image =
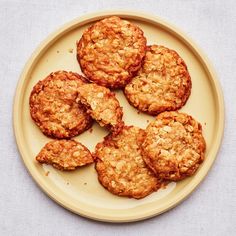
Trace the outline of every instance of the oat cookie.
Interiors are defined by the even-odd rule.
[[[124,92],[129,103],[141,111],[152,115],[156,115],[161,112],[180,109],[186,102],[191,92],[191,79],[186,65],[183,60],[175,51],[162,46],[153,45],[147,47],[147,51],[141,68],[138,72],[137,76],[133,78],[131,82],[126,86]]]
[[[107,190],[116,195],[130,197],[138,199],[147,196],[161,187],[161,181],[156,178],[153,173],[146,165],[142,158],[140,149],[140,145],[143,139],[143,130],[139,128],[132,126],[125,126],[120,133],[116,136],[109,135],[105,138],[103,142],[97,144],[96,149],[94,156],[96,159],[96,169],[98,174],[98,178],[100,182]]]
[[[90,83],[92,84],[85,84],[79,87],[78,92],[78,99],[87,109],[87,111],[91,117],[97,121],[102,127],[104,126],[116,133],[118,133],[123,126],[123,124],[124,124],[122,120],[123,112],[118,100],[116,98],[114,93],[112,92],[107,88],[94,84]]]
[[[155,120],[149,124],[146,130],[146,136],[142,145],[142,152],[143,158],[147,165],[155,172],[158,177],[168,180],[177,181],[194,174],[204,159],[204,154],[206,147],[205,141],[203,137],[201,124],[194,120],[191,116],[184,113],[174,112],[163,112],[157,116],[156,120]]]
[[[29,101],[30,105],[30,113],[32,118],[44,134],[50,137],[57,138],[68,138],[72,137],[81,133],[87,129],[92,125],[92,120],[90,116],[86,113],[84,106],[76,101],[76,99],[78,94],[77,89],[86,82],[84,78],[76,73],[63,71],[59,71],[52,73],[43,80],[38,82],[34,87],[31,93]]]
[[[45,164],[49,164],[56,168],[60,170],[73,170],[81,166],[83,166],[89,164],[93,162],[93,160],[92,156],[90,152],[85,146],[80,143],[73,140],[53,140],[48,143],[44,146],[40,152],[36,157],[36,160],[42,164],[45,163]]]
[[[143,34],[143,32],[139,27],[128,21],[115,16],[112,16],[97,22],[90,27],[83,33],[82,37],[77,44],[77,58],[83,72],[90,80],[100,85],[111,88],[120,88],[125,86],[141,66],[141,62],[145,54],[146,43],[146,39]]]

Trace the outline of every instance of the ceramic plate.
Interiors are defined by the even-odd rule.
[[[45,193],[59,204],[77,214],[100,221],[117,222],[127,222],[140,220],[157,215],[175,206],[188,196],[199,184],[207,174],[215,159],[222,138],[224,125],[224,109],[223,98],[220,87],[212,68],[207,59],[191,40],[180,31],[157,17],[133,12],[116,11],[91,14],[77,19],[65,25],[51,35],[38,47],[29,60],[22,73],[16,91],[14,106],[14,127],[17,144],[21,155],[26,167],[34,179]],[[138,200],[115,196],[103,188],[98,182],[94,164],[71,172],[62,172],[45,165],[40,165],[35,161],[35,157],[41,149],[50,139],[43,135],[31,119],[29,109],[29,95],[34,85],[53,71],[62,70],[81,72],[79,65],[76,59],[76,41],[79,40],[84,30],[98,20],[111,15],[116,15],[133,22],[143,30],[149,44],[161,44],[177,51],[187,64],[192,80],[192,93],[186,104],[181,110],[191,115],[203,125],[203,133],[207,143],[206,159],[194,176],[177,183],[170,183],[166,188],[154,193],[143,199]],[[118,91],[117,97],[124,109],[124,120],[127,125],[134,125],[144,128],[155,118],[144,114],[138,114],[136,109],[129,105],[122,92]],[[92,133],[86,132],[74,138],[93,151],[96,143],[102,140],[107,131],[94,124]]]

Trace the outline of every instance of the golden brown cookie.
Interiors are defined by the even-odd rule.
[[[202,129],[201,124],[194,120],[191,116],[184,113],[174,112],[163,112],[157,116],[155,120],[149,124],[146,130],[146,136],[142,145],[142,152],[143,158],[146,163],[154,172],[159,177],[168,180],[177,181],[194,174],[204,159],[206,146],[202,133]]]
[[[191,79],[186,65],[183,60],[175,51],[162,46],[153,45],[147,47],[146,55],[144,59],[143,64],[136,77],[134,77],[130,83],[126,85],[124,92],[126,97],[130,104],[137,108],[139,110],[147,113],[151,115],[156,115],[161,112],[180,109],[186,102],[191,92]]]
[[[77,58],[83,72],[90,80],[100,85],[111,88],[120,88],[125,86],[141,66],[141,62],[145,54],[146,43],[146,39],[143,34],[143,32],[139,27],[128,21],[120,18],[116,16],[112,16],[97,22],[91,26],[83,33],[82,37],[77,44]]]
[[[161,181],[156,178],[152,172],[146,165],[142,158],[140,148],[143,138],[143,130],[139,128],[131,126],[125,126],[117,136],[109,135],[105,138],[103,142],[97,144],[95,153],[94,155],[96,159],[96,169],[98,174],[98,178],[100,182],[107,190],[116,195],[130,197],[138,199],[147,196],[161,187]]]
[[[81,133],[92,126],[92,119],[86,112],[84,106],[76,101],[78,93],[78,88],[86,82],[84,78],[76,73],[63,71],[58,71],[53,73],[52,73],[43,80],[38,82],[34,87],[31,93],[29,101],[30,105],[30,113],[32,118],[44,134],[50,137],[61,139],[62,138],[69,138],[77,135]]]
[[[74,170],[79,167],[82,166],[89,164],[93,162],[93,160],[92,156],[90,152],[85,146],[80,143],[73,140],[53,140],[46,144],[42,149],[38,155],[36,156],[36,160],[42,164],[48,164],[60,170]]]
[[[90,84],[85,84],[79,87],[78,92],[78,99],[87,109],[88,114],[95,120],[103,127],[104,126],[109,129],[113,132],[118,133],[122,128],[124,124],[122,120],[123,112],[118,100],[116,98],[114,93],[107,88],[92,83]]]

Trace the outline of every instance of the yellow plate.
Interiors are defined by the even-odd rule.
[[[159,214],[175,206],[188,196],[204,178],[215,160],[220,144],[224,127],[224,106],[222,93],[214,71],[206,58],[195,44],[179,30],[158,18],[143,14],[132,12],[114,11],[87,15],[79,18],[65,25],[51,35],[38,47],[29,60],[22,73],[17,87],[14,104],[14,127],[17,144],[25,165],[34,179],[46,194],[62,206],[80,215],[97,220],[112,222],[126,222],[142,220]],[[104,189],[98,182],[95,170],[93,165],[71,172],[60,172],[46,165],[42,166],[35,162],[35,156],[49,139],[43,135],[31,119],[28,102],[30,93],[34,85],[40,80],[46,77],[50,72],[60,70],[68,70],[81,72],[76,59],[76,42],[81,36],[83,31],[91,24],[98,20],[111,15],[117,15],[133,22],[141,27],[144,32],[149,44],[161,44],[177,51],[187,64],[192,80],[192,93],[187,103],[181,110],[190,114],[201,122],[207,145],[206,158],[199,170],[194,176],[178,183],[170,183],[165,190],[161,190],[141,200],[129,199],[113,195]],[[142,114],[137,114],[137,110],[130,106],[120,90],[116,95],[124,109],[124,119],[127,125],[132,124],[144,128],[154,117]],[[106,131],[95,124],[92,133],[87,132],[74,138],[85,144],[92,152],[97,142],[101,140],[106,135]]]

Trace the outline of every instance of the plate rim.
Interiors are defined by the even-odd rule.
[[[110,10],[105,11],[99,11],[81,16],[63,25],[45,38],[33,52],[24,67],[21,74],[16,87],[13,106],[13,124],[15,139],[19,153],[28,172],[43,192],[53,200],[63,207],[81,216],[99,221],[117,223],[138,221],[153,217],[169,210],[179,204],[189,196],[205,178],[212,166],[216,158],[222,142],[224,131],[225,113],[223,93],[218,79],[216,73],[204,52],[198,47],[192,39],[175,26],[156,16],[146,13],[138,11]],[[19,121],[21,115],[17,112],[20,108],[20,102],[23,95],[20,93],[23,87],[25,78],[31,71],[43,51],[59,38],[68,32],[74,29],[79,24],[83,25],[99,18],[107,17],[113,15],[117,15],[123,17],[139,20],[143,20],[147,22],[158,24],[170,31],[184,42],[202,62],[205,69],[209,74],[215,87],[217,98],[216,104],[219,110],[218,123],[219,126],[217,135],[211,149],[213,158],[206,167],[205,165],[206,172],[205,170],[200,177],[193,180],[183,189],[186,191],[181,191],[178,195],[174,197],[168,203],[163,203],[161,208],[152,210],[147,213],[125,217],[120,217],[103,215],[81,209],[78,206],[77,210],[64,199],[58,199],[57,195],[53,193],[44,181],[40,179],[38,173],[33,172],[29,162],[27,162],[27,154],[24,147],[20,141],[23,134],[20,131],[20,126]]]

